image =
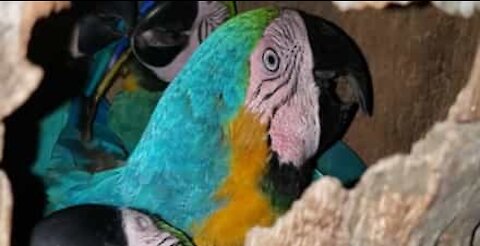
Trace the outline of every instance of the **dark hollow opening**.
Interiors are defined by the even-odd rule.
[[[4,157],[3,164],[12,185],[14,200],[13,222],[12,229],[12,246],[29,245],[30,232],[34,225],[42,217],[45,201],[42,183],[31,173],[30,169],[37,155],[39,124],[40,119],[55,110],[63,103],[81,92],[82,85],[86,79],[87,65],[86,61],[71,58],[68,48],[73,24],[79,15],[73,10],[68,10],[37,21],[32,31],[32,35],[28,48],[28,59],[43,68],[44,76],[38,88],[24,104],[5,120],[6,128]]]

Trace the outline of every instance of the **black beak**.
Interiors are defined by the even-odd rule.
[[[366,61],[360,49],[350,36],[340,28],[334,24],[324,19],[301,12],[308,34],[313,54],[314,66],[314,74],[316,82],[320,89],[320,113],[321,129],[320,154],[327,149],[334,143],[342,138],[351,124],[359,107],[367,115],[372,115],[373,111],[373,92],[371,75]],[[338,91],[341,81],[342,77],[350,88],[353,95],[353,100],[343,100]]]
[[[77,25],[78,31],[78,35],[77,40],[74,40],[76,43],[78,51],[87,55],[91,55],[105,47],[112,42],[126,35],[129,29],[133,28],[136,24],[137,10],[138,5],[136,1],[104,1],[84,2],[74,1],[72,4],[73,8],[80,12],[83,17],[79,21]],[[121,19],[125,24],[125,31],[117,30],[117,26]]]
[[[87,15],[90,14],[98,16],[107,16],[114,17],[118,19],[123,19],[126,23],[127,26],[131,27],[135,26],[136,22],[138,7],[138,1],[87,1],[89,2],[81,1],[72,1],[72,7],[78,11],[83,15]]]
[[[122,228],[122,216],[121,211],[114,207],[99,205],[83,205],[69,208],[55,212],[43,220],[35,226],[31,240],[30,246],[50,246],[54,245],[59,246],[85,246],[83,245],[100,246],[106,245],[125,246],[128,244]]]
[[[131,40],[134,54],[138,60],[145,64],[156,67],[162,67],[170,64],[177,55],[188,45],[189,33],[198,14],[198,3],[195,1],[163,1],[157,3],[153,10],[142,20],[139,23],[133,32]]]

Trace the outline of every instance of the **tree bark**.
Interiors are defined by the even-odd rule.
[[[47,16],[53,12],[57,12],[64,8],[69,6],[70,2],[24,2],[2,1],[0,5],[0,103],[0,160],[2,159],[4,139],[4,125],[2,120],[27,100],[27,99],[38,86],[43,75],[42,69],[29,62],[26,57],[27,49],[27,45],[30,38],[31,30],[37,19]],[[7,177],[4,172],[0,169],[0,246],[5,246],[10,245],[10,241],[12,204],[12,196],[9,182]]]

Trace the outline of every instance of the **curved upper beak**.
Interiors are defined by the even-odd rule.
[[[314,65],[314,75],[316,83],[320,89],[320,112],[321,130],[320,151],[323,151],[345,135],[359,108],[365,113],[369,115],[373,115],[373,103],[374,99],[373,94],[372,79],[368,65],[360,49],[350,36],[340,28],[334,24],[324,19],[303,12],[299,12],[304,21],[309,37],[309,41],[312,49]],[[353,100],[349,101],[342,100],[337,89],[340,85],[339,78],[344,78],[353,95]]]

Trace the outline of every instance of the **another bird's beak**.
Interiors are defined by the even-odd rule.
[[[312,49],[314,65],[314,72],[315,81],[320,89],[320,99],[321,141],[320,151],[324,151],[334,143],[344,136],[354,118],[359,107],[365,114],[372,115],[373,111],[373,92],[371,75],[366,61],[361,51],[354,41],[341,29],[332,23],[319,17],[300,12],[305,24],[309,37],[309,41]]]
[[[77,1],[72,2],[73,9],[78,11],[82,17],[77,24],[76,31],[78,34],[75,40],[72,41],[77,48],[78,52],[88,55],[92,55],[98,51],[104,48],[109,44],[123,37],[129,29],[135,26],[137,14],[137,3],[134,1],[112,1],[98,2],[100,1],[86,3]],[[117,28],[120,21],[124,21],[125,32]]]
[[[189,32],[192,27],[198,12],[197,2],[189,2],[159,1],[149,14],[139,22],[132,35],[131,40],[134,56],[144,64],[155,67],[162,67],[167,65],[172,62],[177,55],[188,45],[189,36]]]

